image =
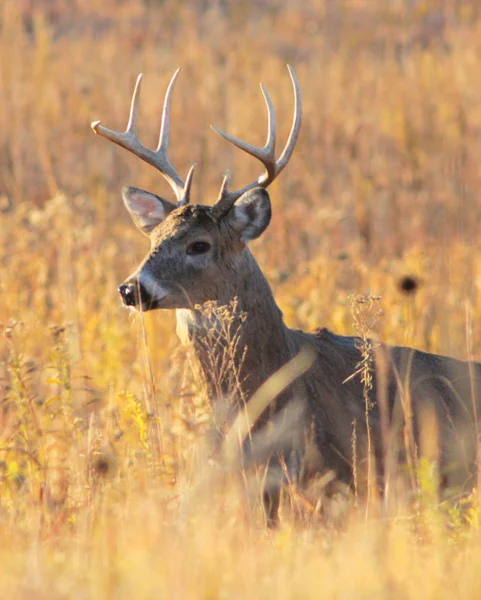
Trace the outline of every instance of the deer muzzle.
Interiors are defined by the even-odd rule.
[[[137,307],[141,304],[148,304],[149,300],[148,294],[139,282],[128,282],[120,285],[118,289],[124,305],[131,307]]]

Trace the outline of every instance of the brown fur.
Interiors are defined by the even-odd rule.
[[[311,334],[287,328],[268,284],[252,255],[227,219],[219,224],[210,219],[209,207],[194,206],[173,210],[152,232],[152,251],[128,282],[136,281],[146,268],[153,278],[171,291],[161,308],[177,308],[178,331],[182,340],[192,342],[199,369],[203,372],[212,400],[225,402],[230,423],[241,407],[263,383],[305,347],[313,349],[316,357],[313,366],[274,401],[255,426],[253,440],[246,449],[245,458],[257,462],[270,462],[270,471],[265,496],[269,523],[276,522],[280,487],[285,475],[300,482],[306,477],[306,466],[303,462],[305,441],[311,431],[321,460],[316,463],[315,469],[334,471],[338,479],[352,486],[355,469],[358,477],[358,486],[362,487],[368,449],[364,390],[359,375],[351,378],[362,358],[359,339],[337,335],[325,329]],[[371,450],[376,466],[375,477],[381,489],[387,476],[388,458],[394,456],[395,462],[415,460],[418,454],[422,416],[428,409],[436,415],[439,425],[439,460],[444,484],[466,489],[473,485],[477,459],[477,390],[481,375],[481,366],[434,355],[407,348],[382,346],[378,348],[372,366],[376,374],[369,398],[372,407],[369,412]],[[216,381],[208,352],[217,353],[216,360],[225,350],[225,345],[207,349],[205,341],[215,324],[205,316],[201,306],[213,300],[220,306],[228,306],[235,302],[237,317],[244,315],[234,361],[241,385],[234,393],[230,380]],[[209,256],[199,257],[198,264],[185,258],[185,247],[197,238],[211,242]],[[278,426],[278,435],[272,435],[284,413],[292,419],[287,428]],[[290,406],[300,407],[296,412],[285,412]],[[276,423],[276,427],[266,427],[269,423]]]
[[[324,329],[313,335],[286,328],[269,286],[245,244],[261,235],[271,220],[271,205],[266,189],[286,165],[294,149],[301,127],[301,93],[294,71],[288,66],[295,96],[293,125],[286,145],[279,159],[275,157],[276,127],[271,102],[263,88],[269,122],[267,143],[259,149],[216,130],[222,137],[261,161],[266,170],[259,178],[233,193],[228,190],[229,177],[225,177],[215,206],[189,205],[193,166],[184,183],[167,158],[172,90],[179,71],[175,72],[165,97],[159,146],[155,153],[142,145],[136,135],[140,77],[136,84],[127,131],[121,134],[103,127],[98,120],[92,124],[94,131],[130,151],[158,169],[176,193],[178,206],[138,188],[124,188],[123,199],[137,226],[151,238],[152,250],[135,272],[119,289],[125,304],[147,310],[158,308],[176,309],[180,338],[193,343],[197,363],[209,388],[210,398],[226,404],[227,425],[263,383],[308,346],[315,357],[312,367],[273,400],[257,421],[251,442],[245,448],[246,459],[270,464],[265,496],[268,522],[276,522],[283,465],[287,467],[287,476],[301,482],[305,474],[304,443],[313,436],[321,460],[315,469],[331,469],[344,483],[360,487],[367,457],[367,473],[372,475],[371,458],[375,460],[377,481],[381,487],[392,475],[392,464],[399,460],[415,467],[425,417],[434,414],[438,423],[440,464],[446,485],[471,486],[477,463],[480,365],[466,363],[405,348],[382,346],[364,367],[375,372],[373,385],[364,385],[357,372],[363,355],[357,338],[338,336]],[[220,307],[235,306],[233,328],[242,321],[230,370],[217,372],[230,343],[205,344],[222,324],[205,315],[212,300]],[[232,372],[237,376],[232,386]]]

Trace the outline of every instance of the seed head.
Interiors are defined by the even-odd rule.
[[[406,295],[414,295],[418,290],[421,284],[421,282],[419,278],[413,275],[403,275],[398,281],[397,285],[400,292]]]

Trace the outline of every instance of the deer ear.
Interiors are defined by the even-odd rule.
[[[154,228],[165,219],[170,212],[176,208],[175,205],[153,194],[135,187],[126,187],[122,189],[122,196],[125,204],[130,213],[135,224],[144,234],[149,235]]]
[[[228,213],[226,216],[226,220],[231,227],[239,234],[241,241],[246,242],[255,239],[261,235],[270,223],[271,217],[271,205],[268,193],[264,188],[257,187],[243,194]]]

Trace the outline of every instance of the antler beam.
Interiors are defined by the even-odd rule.
[[[267,92],[261,83],[261,90],[266,104],[268,119],[268,132],[265,146],[261,147],[254,146],[232,136],[211,125],[213,130],[222,137],[240,149],[261,161],[266,169],[257,179],[240,189],[232,192],[228,192],[228,176],[224,177],[218,201],[214,204],[212,215],[218,220],[229,211],[238,199],[247,191],[258,186],[266,188],[274,181],[287,164],[291,157],[300,132],[302,115],[302,104],[299,84],[294,71],[290,65],[287,65],[294,92],[294,113],[293,122],[287,143],[279,159],[275,158],[276,134],[276,123],[274,107]]]
[[[126,149],[158,170],[172,188],[176,196],[179,206],[188,204],[190,197],[190,193],[194,164],[190,169],[185,184],[168,159],[168,153],[172,92],[180,69],[177,69],[174,74],[167,89],[163,106],[161,126],[158,145],[155,151],[151,150],[143,145],[139,140],[137,131],[139,98],[141,89],[142,73],[138,76],[132,99],[129,119],[126,131],[122,133],[111,130],[103,126],[100,121],[94,121],[91,125],[94,132]]]

